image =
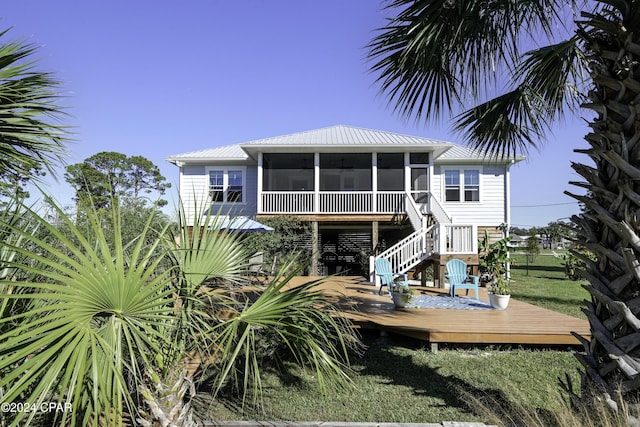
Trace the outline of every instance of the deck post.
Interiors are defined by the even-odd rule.
[[[312,250],[311,265],[310,267],[311,271],[311,275],[319,275],[319,258],[320,254],[319,247],[319,232],[318,221],[312,221]]]
[[[369,281],[375,285],[375,286],[379,287],[379,283],[377,283],[377,278],[375,274],[375,267],[374,265],[375,261],[375,257],[370,255],[369,260]]]
[[[433,353],[437,353],[438,351],[438,343],[432,342],[430,344],[431,352]]]

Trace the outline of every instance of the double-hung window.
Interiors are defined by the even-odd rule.
[[[456,201],[460,201],[460,170],[445,170],[445,201],[449,202]]]
[[[214,169],[209,171],[209,192],[212,202],[227,202],[240,203],[244,201],[244,169]]]
[[[479,195],[480,191],[479,176],[479,170],[464,170],[464,202],[479,202],[480,200]]]
[[[242,170],[230,170],[227,172],[228,176],[227,197],[227,201],[234,202],[242,202],[243,198],[243,174]]]
[[[480,202],[480,170],[476,169],[448,169],[444,171],[444,180],[445,202]]]
[[[211,198],[213,202],[224,202],[224,170],[214,170],[209,172],[209,190]]]

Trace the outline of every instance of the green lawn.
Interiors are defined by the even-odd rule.
[[[265,376],[263,410],[241,405],[233,400],[219,399],[213,402],[205,395],[195,404],[202,419],[230,420],[344,421],[349,422],[397,422],[490,421],[475,414],[468,406],[461,390],[478,397],[487,395],[509,407],[515,407],[526,413],[547,414],[558,410],[561,399],[557,379],[569,374],[575,384],[579,384],[577,371],[579,364],[569,348],[466,347],[446,346],[436,354],[422,347],[423,343],[393,336],[383,339],[369,332],[365,337],[367,348],[363,355],[354,358],[353,387],[347,390],[334,390],[323,399],[319,396],[312,373],[296,370],[295,376],[282,376],[273,371]],[[565,279],[562,260],[545,253],[537,257],[527,270],[525,258],[520,255],[513,256],[512,277],[513,296],[521,300],[574,316],[584,318],[580,308],[581,301],[589,296],[579,282]]]
[[[208,407],[208,411],[200,412],[204,419],[377,422],[404,422],[485,421],[470,410],[460,392],[464,390],[476,397],[488,395],[509,406],[523,407],[527,411],[553,411],[558,405],[559,396],[556,378],[570,372],[574,382],[578,382],[576,370],[579,364],[570,352],[561,350],[480,348],[450,348],[434,353],[422,348],[418,342],[392,337],[382,340],[369,337],[369,346],[364,355],[354,361],[354,386],[346,390],[333,390],[324,400],[319,396],[311,374],[298,372],[299,376],[282,378],[273,373],[267,375],[263,405],[263,411],[246,407],[244,411],[231,401],[219,400],[212,403],[206,399],[199,402],[200,408]]]
[[[546,251],[535,257],[535,261],[527,263],[526,256],[519,254],[512,255],[511,275],[512,279],[511,285],[513,297],[520,300],[573,316],[586,319],[581,310],[583,300],[589,299],[589,294],[582,286],[583,281],[574,281],[567,279],[564,273],[564,264],[561,258],[553,255],[552,251]]]

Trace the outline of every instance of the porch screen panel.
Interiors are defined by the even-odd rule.
[[[379,191],[404,191],[404,153],[380,153],[377,157],[377,185]]]
[[[428,169],[423,167],[411,167],[411,189],[414,200],[418,203],[428,203]]]
[[[371,154],[367,153],[322,153],[320,156],[320,191],[372,191],[372,177]]]
[[[265,153],[263,156],[263,191],[291,191],[295,192],[310,191],[314,191],[314,166],[313,153]]]

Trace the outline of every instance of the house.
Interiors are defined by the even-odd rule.
[[[522,248],[526,247],[529,236],[523,236],[515,234],[510,234],[511,239],[508,243],[508,247],[513,248]]]
[[[441,266],[452,257],[462,258],[477,266],[477,235],[487,230],[497,239],[502,238],[501,231],[509,221],[509,169],[524,157],[500,158],[449,142],[370,129],[340,125],[170,156],[166,159],[180,168],[180,195],[188,215],[193,216],[197,210],[224,208],[225,214],[249,216],[259,221],[276,215],[293,215],[312,223],[314,254],[312,270],[322,274],[346,272],[372,274],[372,267],[362,272],[362,256],[384,256],[391,260],[395,271],[406,271],[424,266],[426,261]]]

